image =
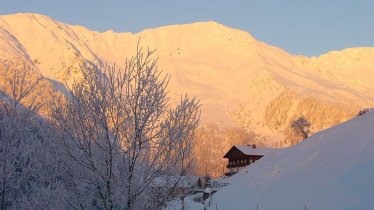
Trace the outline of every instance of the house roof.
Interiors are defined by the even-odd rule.
[[[225,154],[224,158],[228,158],[227,157],[231,150],[235,148],[242,152],[243,154],[248,155],[254,155],[263,156],[272,152],[277,149],[273,148],[257,148],[259,147],[254,148],[250,145],[235,145]]]

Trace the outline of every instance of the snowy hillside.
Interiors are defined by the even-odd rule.
[[[229,178],[230,185],[222,189],[213,196],[213,210],[217,204],[218,210],[229,210],[234,209],[241,210],[256,209],[256,203],[260,209],[273,210],[301,210],[307,204],[307,209],[330,210],[365,210],[374,209],[374,196],[374,110],[349,121],[318,133],[299,144],[289,148],[279,150],[262,158],[254,164],[247,167],[237,174]]]
[[[139,38],[144,48],[157,49],[156,54],[159,58],[158,67],[171,76],[168,88],[172,103],[179,101],[179,96],[187,93],[198,98],[202,105],[201,122],[195,147],[196,160],[200,165],[198,173],[205,174],[205,165],[209,166],[209,173],[213,176],[221,176],[224,165],[222,155],[234,144],[243,144],[254,143],[262,146],[285,147],[298,143],[301,139],[291,131],[290,125],[293,120],[302,115],[311,122],[312,134],[352,118],[360,109],[374,106],[374,84],[371,79],[374,74],[374,47],[353,48],[340,51],[335,51],[313,58],[297,55],[292,55],[278,48],[259,41],[247,32],[231,28],[215,22],[201,22],[179,25],[173,25],[150,29],[134,34],[109,31],[103,32],[92,31],[82,26],[69,25],[39,14],[20,13],[0,16],[0,64],[4,59],[18,62],[22,60],[37,70],[38,75],[44,76],[47,90],[39,90],[43,94],[46,103],[52,97],[48,92],[54,92],[51,87],[64,91],[65,87],[81,77],[79,67],[84,61],[101,66],[115,63],[117,67],[123,67],[125,59],[134,55]],[[6,82],[6,77],[0,77],[0,84]]]
[[[280,49],[257,40],[247,32],[230,28],[215,22],[204,22],[189,24],[168,26],[146,30],[137,34],[108,31],[102,33],[90,30],[84,27],[68,25],[39,14],[16,14],[0,16],[0,59],[22,59],[35,66],[47,78],[65,84],[80,76],[77,70],[81,61],[85,60],[100,65],[116,63],[117,66],[123,66],[125,58],[133,55],[139,37],[143,46],[156,49],[160,67],[171,76],[169,88],[173,100],[178,100],[180,94],[187,93],[198,97],[203,105],[202,124],[217,124],[224,127],[241,127],[255,132],[259,142],[272,146],[286,146],[294,143],[289,128],[290,121],[303,114],[312,122],[312,131],[318,131],[349,119],[361,108],[370,106],[373,102],[374,86],[370,76],[374,74],[374,64],[372,58],[374,54],[374,48],[355,48],[328,53],[317,58],[291,55]]]

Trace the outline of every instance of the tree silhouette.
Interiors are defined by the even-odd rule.
[[[301,116],[295,120],[291,123],[291,127],[294,132],[299,135],[303,137],[303,139],[306,139],[308,136],[310,132],[310,128],[311,124],[304,116]]]

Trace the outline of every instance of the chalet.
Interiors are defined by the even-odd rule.
[[[254,144],[252,145],[235,145],[225,154],[223,158],[227,158],[228,159],[228,163],[227,167],[229,171],[225,173],[226,176],[230,176],[234,174],[244,167],[253,163],[274,150],[273,148],[257,148]]]

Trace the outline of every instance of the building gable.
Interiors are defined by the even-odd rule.
[[[225,158],[231,159],[235,158],[239,158],[247,156],[246,154],[245,154],[236,147],[234,146],[222,157]]]

